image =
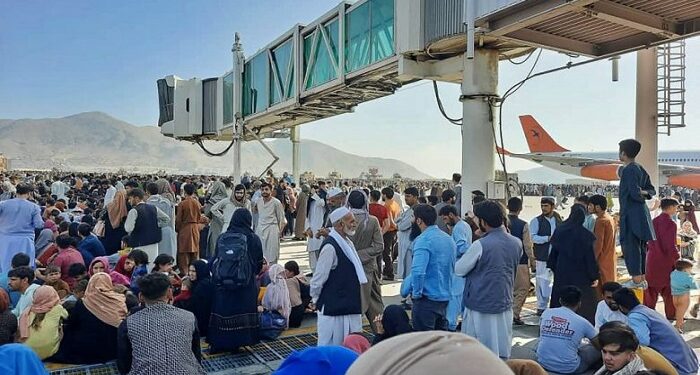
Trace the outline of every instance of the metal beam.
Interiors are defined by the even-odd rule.
[[[492,36],[502,36],[563,14],[573,11],[578,11],[588,5],[598,0],[547,0],[523,9],[520,11],[496,19],[490,20],[486,23],[487,35]],[[480,26],[478,19],[475,25]]]
[[[634,35],[609,42],[603,43],[599,45],[599,55],[619,54],[636,47],[647,45],[663,40],[665,38],[656,34],[642,32]]]
[[[679,25],[674,22],[666,20],[661,17],[624,5],[607,0],[602,0],[590,5],[583,10],[581,12],[593,17],[606,21],[645,32],[657,34],[667,37],[679,36]]]
[[[534,46],[566,52],[572,52],[589,56],[595,56],[599,55],[599,47],[594,44],[533,30],[527,29],[522,29],[509,33],[506,37],[510,38],[516,41],[523,42]]]

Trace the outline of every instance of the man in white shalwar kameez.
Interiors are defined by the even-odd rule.
[[[463,315],[462,332],[475,338],[501,358],[509,359],[511,351],[513,312],[512,308],[515,273],[522,253],[522,242],[517,238],[507,233],[504,223],[505,215],[503,208],[495,201],[484,201],[474,206],[475,219],[484,235],[470,246],[466,252],[455,264],[455,274],[466,278],[463,301],[465,307]]]
[[[264,183],[261,186],[261,194],[262,198],[257,201],[253,207],[253,212],[258,213],[258,223],[254,232],[261,238],[263,253],[269,264],[276,264],[278,259],[280,250],[280,235],[286,225],[286,222],[283,205],[279,200],[271,196],[271,185]]]
[[[317,191],[314,191],[313,195],[308,200],[307,219],[305,225],[305,231],[307,238],[307,250],[309,254],[309,264],[312,271],[314,271],[323,241],[324,238],[316,237],[316,233],[324,226],[325,212],[325,201],[319,196]]]
[[[332,212],[329,217],[333,226],[328,237],[324,240],[314,274],[310,283],[310,295],[318,310],[317,318],[318,346],[341,345],[347,335],[362,330],[361,299],[361,285],[368,282],[360,259],[354,246],[348,237],[355,234],[357,225],[354,216],[348,208],[342,207]]]

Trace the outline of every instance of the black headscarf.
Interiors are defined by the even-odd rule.
[[[404,308],[398,305],[388,305],[385,309],[382,316],[382,325],[385,333],[375,336],[374,345],[381,341],[402,334],[411,332],[414,330],[411,326],[409,318]]]
[[[215,289],[211,280],[211,276],[209,268],[209,264],[205,261],[200,259],[190,263],[196,270],[197,274],[196,279],[192,283],[191,295],[189,299],[176,303],[176,306],[192,312],[195,316],[197,321],[199,331],[201,336],[207,336],[208,330],[209,322]]]
[[[197,278],[193,283],[193,289],[195,289],[200,282],[205,281],[211,281],[211,275],[209,265],[206,261],[200,259],[195,261],[191,264],[195,269],[197,274]]]
[[[242,233],[248,235],[253,233],[252,228],[252,214],[248,209],[244,208],[240,208],[235,210],[229,225],[226,231],[233,231],[238,233]]]

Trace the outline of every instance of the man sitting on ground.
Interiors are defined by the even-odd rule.
[[[574,286],[566,286],[561,290],[560,297],[561,307],[546,309],[541,318],[539,343],[537,349],[537,360],[546,370],[563,374],[579,374],[587,371],[597,364],[600,359],[600,352],[590,344],[580,345],[583,338],[593,339],[596,335],[596,329],[587,320],[576,313],[581,303],[581,290]]]
[[[698,374],[698,358],[693,350],[668,320],[656,311],[641,304],[631,289],[621,288],[613,294],[613,298],[619,306],[621,311],[627,315],[630,326],[635,333],[641,345],[648,346],[654,349],[670,361],[679,374]]]
[[[169,276],[156,271],[143,277],[138,282],[140,291],[139,298],[146,306],[125,319],[119,327],[118,338],[118,351],[117,366],[121,374],[205,374],[201,364],[200,338],[195,317],[191,312],[177,308],[171,305],[173,298]]]
[[[620,289],[621,285],[616,282],[606,282],[602,287],[604,299],[599,302],[596,309],[595,320],[595,326],[597,330],[604,324],[611,321],[619,321],[627,324],[627,316],[619,311],[619,307],[613,298],[614,292]]]
[[[8,274],[9,286],[13,291],[18,291],[21,295],[17,304],[12,311],[13,315],[19,318],[23,311],[32,305],[34,294],[39,285],[33,284],[35,273],[29,266],[22,266],[10,270]]]
[[[639,371],[646,370],[643,361],[635,353],[639,347],[639,342],[632,331],[627,329],[612,328],[601,332],[597,337],[600,346],[604,364],[594,375],[614,375],[635,374]]]

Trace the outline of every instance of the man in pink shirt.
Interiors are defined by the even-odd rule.
[[[77,242],[74,238],[66,234],[62,234],[56,238],[56,244],[58,248],[58,253],[50,264],[59,267],[61,270],[61,279],[67,283],[71,288],[74,286],[75,282],[74,278],[69,276],[69,269],[71,265],[77,263],[85,265],[83,258],[79,251],[76,250]]]

